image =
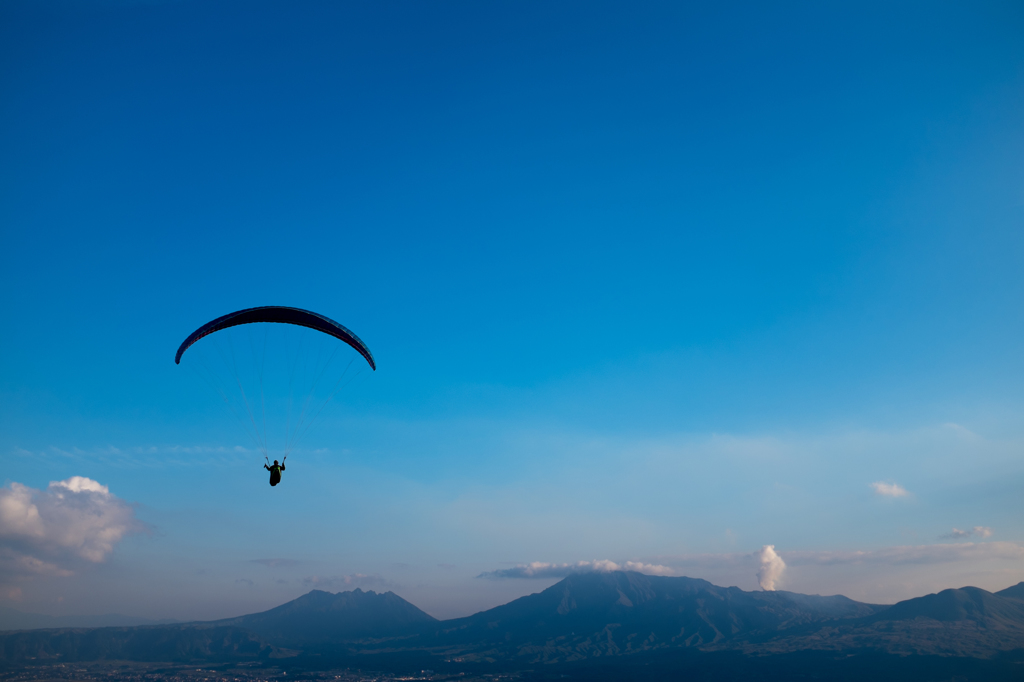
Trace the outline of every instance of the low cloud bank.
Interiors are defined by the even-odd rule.
[[[69,576],[82,566],[101,563],[111,554],[118,543],[129,534],[146,531],[145,525],[136,519],[134,507],[111,494],[106,486],[86,477],[75,476],[63,481],[51,482],[46,490],[35,489],[15,482],[0,489],[0,580],[41,576]]]
[[[862,563],[893,565],[916,564],[940,564],[963,561],[1006,560],[1024,560],[1024,546],[1011,542],[987,542],[981,543],[969,542],[910,546],[898,546],[866,551],[815,551],[787,552],[787,560],[793,565],[824,565]]]
[[[675,571],[668,566],[629,561],[620,564],[609,560],[597,560],[558,564],[539,562],[518,565],[511,568],[481,573],[476,577],[490,579],[542,579],[563,578],[571,574],[598,572],[627,571],[634,571],[650,575],[658,575],[667,576],[676,575]]]

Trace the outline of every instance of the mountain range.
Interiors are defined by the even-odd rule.
[[[58,661],[112,659],[153,661],[230,660],[272,660],[306,668],[327,665],[384,669],[404,661],[414,667],[462,666],[599,671],[623,666],[652,665],[651,671],[687,661],[695,665],[712,660],[728,660],[741,667],[752,661],[825,661],[834,666],[851,656],[884,658],[892,665],[911,658],[942,669],[955,659],[967,666],[997,665],[1024,680],[1024,583],[993,593],[973,587],[947,590],[888,606],[862,603],[840,596],[815,596],[782,591],[750,592],[690,578],[650,576],[634,572],[577,573],[544,590],[464,618],[438,621],[392,592],[354,591],[334,594],[316,590],[268,611],[214,622],[91,629],[55,629],[0,633],[0,660],[11,666],[28,661]],[[998,677],[988,667],[981,679]]]

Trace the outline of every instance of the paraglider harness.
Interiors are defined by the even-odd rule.
[[[264,466],[264,468],[270,471],[270,480],[269,482],[271,486],[275,486],[281,481],[281,472],[285,470],[284,462],[286,461],[287,457],[286,454],[279,466],[276,459],[273,465],[269,465],[269,458],[265,456],[267,462]]]

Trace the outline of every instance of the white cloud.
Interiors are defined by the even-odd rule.
[[[539,562],[518,565],[508,569],[503,569],[482,573],[476,577],[492,579],[523,578],[542,579],[563,578],[571,574],[580,573],[623,571],[633,571],[651,575],[669,576],[676,575],[675,571],[668,566],[630,561],[626,561],[621,564],[608,560],[597,560],[558,564]]]
[[[622,570],[630,571],[634,571],[648,575],[668,576],[675,575],[674,571],[669,567],[663,565],[649,564],[638,562],[627,561],[622,565]]]
[[[876,495],[887,497],[904,497],[909,495],[908,491],[897,483],[893,482],[876,481],[870,484]]]
[[[992,536],[993,532],[990,527],[976,526],[967,530],[962,530],[954,527],[951,532],[943,535],[940,537],[947,539],[959,539],[974,536],[982,538],[987,538]]]
[[[764,545],[760,551],[755,553],[755,555],[759,563],[757,574],[759,584],[762,589],[768,591],[774,591],[777,583],[786,567],[786,565],[780,556],[775,551],[774,545]]]
[[[76,476],[63,481],[51,482],[46,490],[38,490],[15,482],[0,490],[0,580],[15,577],[71,575],[79,565],[103,562],[126,535],[144,530],[145,526],[136,519],[133,507],[110,493],[108,488],[89,478]]]
[[[64,481],[51,482],[50,487],[53,490],[63,488],[75,493],[86,492],[95,492],[104,495],[109,495],[109,488],[89,478],[80,476],[73,476]]]

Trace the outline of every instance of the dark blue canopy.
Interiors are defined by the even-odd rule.
[[[188,336],[178,349],[174,363],[179,364],[182,356],[186,350],[200,339],[215,332],[235,326],[253,323],[281,323],[302,326],[322,332],[347,343],[365,358],[374,371],[375,362],[369,349],[355,334],[340,324],[326,317],[310,311],[290,307],[274,306],[264,306],[237,311],[218,318],[204,325]]]

